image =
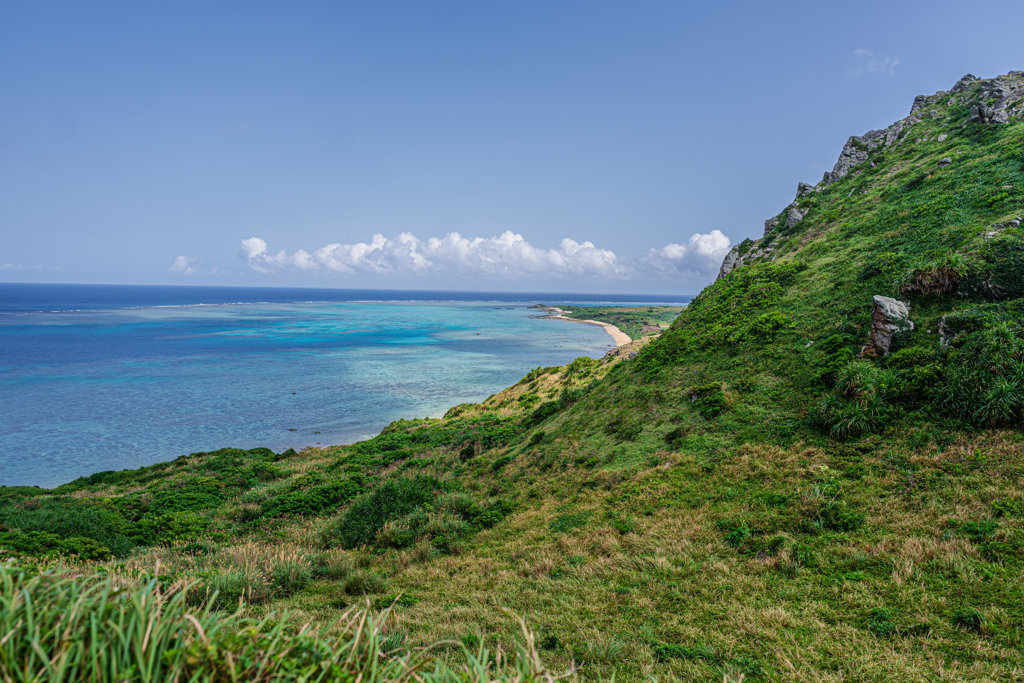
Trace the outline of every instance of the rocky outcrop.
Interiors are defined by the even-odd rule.
[[[875,295],[872,315],[871,342],[870,348],[878,355],[885,355],[889,353],[894,337],[898,334],[913,331],[914,324],[909,317],[909,304],[889,297]]]
[[[975,76],[971,74],[967,74],[960,79],[953,87],[951,90],[952,93],[961,93],[968,89],[968,87],[979,79]]]
[[[873,130],[861,136],[853,136],[848,139],[831,173],[828,174],[827,183],[830,184],[836,182],[849,173],[852,168],[867,160],[870,151],[876,147],[885,143],[888,128],[884,130]]]
[[[721,279],[730,273],[734,268],[736,263],[739,258],[739,245],[735,245],[726,255],[720,268],[720,271],[717,279]]]
[[[1011,71],[1005,75],[990,79],[980,79],[971,74],[964,75],[951,89],[928,96],[923,95],[915,97],[909,116],[882,130],[872,130],[863,135],[850,137],[845,144],[831,172],[825,173],[820,183],[813,187],[802,182],[798,186],[796,200],[786,211],[783,219],[786,230],[791,230],[807,216],[807,209],[799,209],[798,203],[802,198],[823,190],[855,171],[856,167],[868,161],[871,152],[878,147],[891,148],[914,143],[915,138],[910,135],[910,129],[924,117],[939,121],[943,118],[946,107],[970,104],[970,123],[962,125],[983,124],[1004,124],[1016,118],[1024,118],[1024,71]],[[740,255],[738,249],[730,251],[722,265],[719,277],[723,277],[734,269],[772,252],[777,243]],[[779,229],[780,217],[776,216],[765,221],[763,237]],[[952,157],[943,157],[938,163],[940,168],[953,163]],[[940,133],[937,138],[942,143],[947,137],[947,133]],[[919,142],[928,139],[918,137]]]
[[[785,225],[786,229],[791,229],[797,225],[807,214],[809,210],[801,210],[795,207],[791,207],[787,213],[787,219]]]

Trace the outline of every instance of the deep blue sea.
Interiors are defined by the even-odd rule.
[[[268,288],[18,284],[0,283],[0,485],[36,485],[51,487],[97,471],[132,468],[224,446],[284,448],[349,443],[373,436],[394,419],[442,415],[454,404],[479,401],[519,380],[532,367],[564,364],[581,355],[602,356],[613,344],[610,336],[598,326],[535,318],[534,303],[686,303],[691,297],[474,293]]]

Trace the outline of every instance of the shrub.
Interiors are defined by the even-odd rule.
[[[55,534],[34,531],[22,534],[17,532],[0,532],[0,547],[21,554],[32,556],[53,556],[76,557],[80,560],[94,560],[103,561],[111,558],[112,554],[109,549],[91,538],[74,538],[62,539]]]
[[[1024,408],[1024,336],[1019,325],[1012,322],[994,322],[979,331],[962,333],[950,344],[955,347],[948,357],[944,382],[939,391],[938,402],[942,409],[980,427],[995,427],[1019,422]]]
[[[265,501],[261,506],[261,514],[266,517],[293,516],[318,516],[346,503],[363,491],[362,478],[357,476],[345,477],[329,480],[318,473],[314,473],[297,478],[281,493]]]
[[[147,516],[126,526],[124,531],[126,536],[139,545],[153,546],[160,545],[172,545],[177,542],[193,540],[207,530],[210,524],[210,520],[193,512],[179,512],[157,516]]]
[[[582,378],[591,374],[598,364],[598,361],[588,356],[582,356],[577,358],[567,365],[565,373],[566,378]]]
[[[711,383],[703,385],[692,386],[686,391],[693,399],[699,413],[706,419],[712,419],[722,412],[726,406],[726,399],[721,384],[717,383]]]
[[[541,399],[539,395],[535,393],[528,393],[522,395],[517,398],[517,402],[524,408],[530,408],[541,401]]]
[[[819,358],[813,379],[814,383],[829,387],[833,386],[840,371],[854,359],[854,352],[848,347],[849,341],[846,335],[836,334],[827,338],[818,346]]]
[[[956,611],[952,617],[952,623],[956,626],[967,630],[980,631],[984,621],[984,617],[981,612],[974,608],[964,608]]]
[[[558,412],[563,407],[556,401],[549,401],[540,404],[530,415],[523,420],[522,425],[523,429],[529,429],[541,423]]]
[[[495,459],[490,468],[492,472],[497,472],[513,460],[513,455],[506,454]]]
[[[681,427],[679,428],[675,428],[666,433],[664,437],[664,441],[669,448],[673,450],[678,450],[681,446],[683,441],[689,433],[689,429],[685,427]]]
[[[584,512],[582,513],[568,513],[560,515],[550,522],[549,526],[550,530],[556,533],[563,533],[585,526],[591,513]]]
[[[623,517],[615,513],[609,513],[609,526],[619,533],[624,535],[633,531],[636,526],[634,520],[628,516]]]
[[[176,490],[166,490],[158,492],[153,498],[147,512],[154,515],[161,515],[179,512],[196,512],[220,507],[224,502],[224,495],[220,492],[219,488],[213,491],[205,488]]]
[[[780,330],[794,328],[796,325],[792,318],[779,312],[771,312],[762,315],[753,320],[750,324],[746,332],[746,337],[755,340],[766,342],[772,341]]]
[[[968,265],[965,257],[957,253],[951,253],[939,262],[921,262],[902,275],[896,284],[897,294],[903,296],[915,292],[925,295],[935,293],[948,294],[954,294],[968,272]]]
[[[630,414],[626,412],[620,412],[611,419],[604,427],[604,432],[610,436],[614,436],[619,441],[633,441],[642,431],[643,425]]]
[[[386,480],[377,486],[373,491],[354,500],[350,506],[326,532],[324,540],[328,546],[338,545],[349,549],[372,544],[378,532],[386,522],[406,516],[422,506],[433,501],[438,492],[449,487],[433,477],[422,475],[409,479],[399,478]]]
[[[878,637],[885,638],[893,635],[896,631],[896,627],[892,620],[893,614],[892,610],[885,608],[876,608],[871,611],[868,618],[868,630]]]
[[[818,405],[816,419],[818,423],[836,437],[849,437],[878,430],[888,420],[891,411],[885,397],[885,390],[894,384],[893,373],[879,368],[869,361],[855,361],[844,366],[836,375],[835,392],[827,397]]]
[[[992,502],[992,507],[993,515],[997,517],[1024,517],[1024,500],[1001,500]]]
[[[112,554],[120,556],[128,553],[136,543],[123,532],[124,520],[117,512],[103,504],[90,501],[67,498],[46,498],[42,499],[26,499],[18,503],[0,504],[0,526],[23,533],[36,532],[55,535],[62,539],[89,539],[108,549]]]

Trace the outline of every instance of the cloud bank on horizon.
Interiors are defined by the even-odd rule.
[[[350,244],[332,243],[311,252],[300,249],[290,254],[283,250],[272,254],[265,239],[253,237],[241,241],[241,255],[251,270],[264,274],[288,272],[306,274],[347,276],[370,275],[428,278],[445,277],[477,278],[481,277],[512,280],[539,277],[553,279],[584,278],[596,280],[644,280],[669,277],[695,281],[713,278],[730,246],[730,239],[718,229],[705,234],[694,234],[683,244],[672,243],[632,257],[621,257],[610,250],[599,248],[589,241],[579,242],[565,237],[556,248],[546,249],[532,245],[520,234],[507,231],[496,237],[465,237],[457,232],[422,240],[406,231],[390,239],[376,233],[370,242]]]

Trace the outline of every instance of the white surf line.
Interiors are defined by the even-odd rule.
[[[617,347],[630,343],[633,340],[614,325],[599,321],[594,320],[574,319],[561,314],[566,313],[561,309],[551,307],[547,309],[553,311],[557,311],[558,315],[549,316],[552,318],[574,322],[593,324],[601,326],[611,335]]]

